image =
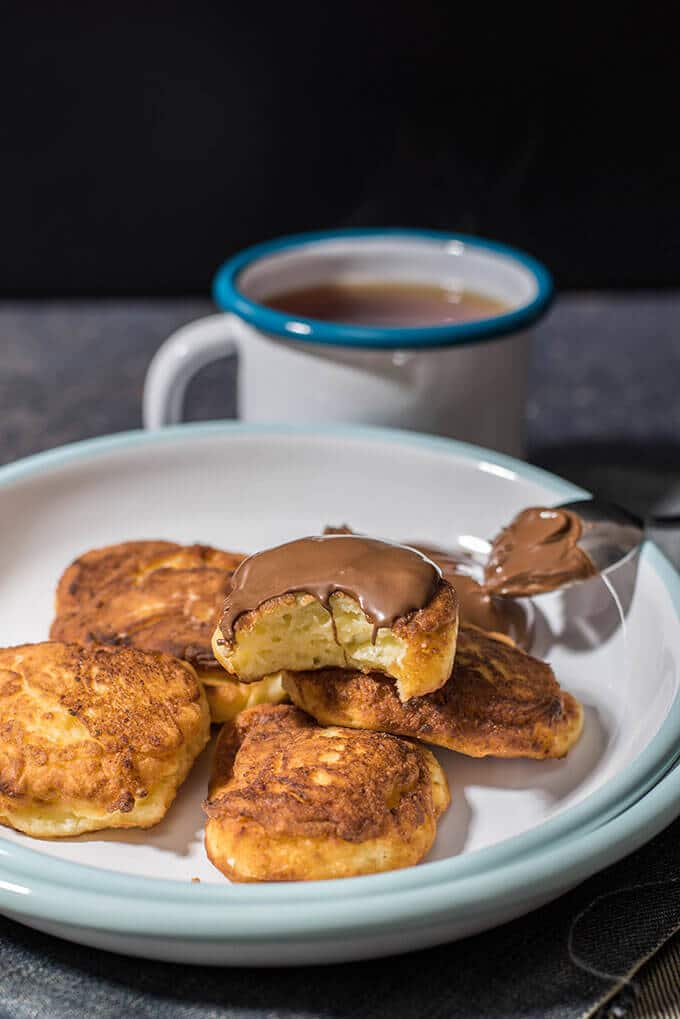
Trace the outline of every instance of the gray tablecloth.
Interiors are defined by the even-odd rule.
[[[680,926],[680,825],[679,821],[642,850],[543,909],[492,932],[465,941],[400,958],[333,967],[280,970],[216,970],[138,961],[71,945],[0,918],[0,1016],[57,1018],[69,1016],[220,1017],[406,1016],[451,1019],[482,1016],[563,1019],[594,1014],[601,1005],[608,1015],[662,1016],[661,1002],[673,995],[673,973],[678,973],[677,950],[669,946],[637,977],[635,972]],[[640,512],[656,504],[680,505],[680,294],[603,295],[595,294],[563,297],[536,333],[527,418],[529,457]],[[212,309],[206,301],[19,302],[0,306],[0,463],[79,438],[138,426],[143,372],[157,344],[177,326]],[[235,364],[225,361],[203,371],[189,392],[189,417],[208,418],[233,415]]]

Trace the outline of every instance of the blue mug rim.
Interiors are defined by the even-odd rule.
[[[287,235],[250,246],[225,261],[216,272],[212,289],[214,300],[220,309],[233,313],[265,333],[295,341],[373,349],[400,349],[455,346],[489,341],[527,327],[537,320],[548,308],[554,293],[552,277],[544,265],[523,251],[505,244],[472,235],[445,231],[395,227],[383,228],[376,227],[326,230]],[[244,295],[238,285],[239,276],[249,266],[262,257],[278,253],[287,249],[330,240],[381,236],[390,237],[403,236],[458,243],[485,250],[516,261],[533,276],[537,289],[535,297],[529,302],[506,313],[474,321],[423,327],[381,327],[352,325],[295,316],[259,304]]]

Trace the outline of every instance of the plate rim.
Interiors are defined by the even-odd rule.
[[[263,941],[272,937],[272,907],[295,901],[296,925],[309,932],[328,930],[329,898],[338,920],[348,907],[355,927],[361,926],[360,914],[385,912],[385,903],[398,910],[399,921],[423,919],[426,898],[432,896],[431,914],[445,889],[467,888],[470,896],[482,895],[490,875],[509,871],[523,861],[538,861],[558,844],[570,844],[575,863],[580,857],[575,848],[649,795],[680,755],[680,692],[656,735],[623,775],[615,776],[577,804],[528,831],[468,854],[379,875],[306,883],[243,885],[200,884],[171,879],[132,875],[52,857],[0,837],[3,875],[17,880],[0,880],[0,908],[70,924],[80,922],[89,927],[157,935],[184,929],[193,940],[215,936]],[[391,429],[340,425],[247,424],[239,422],[203,422],[176,426],[153,432],[138,430],[84,440],[33,455],[0,468],[0,493],[14,482],[104,452],[115,452],[144,445],[214,436],[273,435],[277,437],[296,436],[321,441],[333,436],[430,448],[476,463],[478,469],[539,483],[559,496],[587,498],[589,493],[547,471],[484,448],[444,438]],[[680,619],[680,577],[656,546],[646,541],[641,553],[668,592]],[[560,854],[562,868],[569,862]],[[289,915],[285,932],[291,932]]]
[[[191,928],[179,933],[157,923],[148,930],[142,925],[93,924],[88,916],[72,921],[50,917],[42,910],[5,909],[17,919],[31,916],[65,926],[79,926],[111,933],[166,940],[219,941],[223,945],[248,943],[255,946],[260,942],[291,935],[334,939],[356,933],[365,936],[381,931],[398,921],[405,931],[432,923],[444,923],[458,910],[483,905],[492,918],[486,927],[494,926],[493,914],[498,908],[524,902],[527,896],[538,894],[547,901],[639,849],[675,820],[680,812],[680,766],[676,764],[636,803],[584,837],[579,833],[558,841],[530,858],[525,857],[486,872],[477,882],[457,881],[438,887],[426,900],[416,891],[415,907],[405,912],[401,902],[385,896],[364,900],[369,909],[359,912],[353,902],[325,914],[323,926],[311,927],[295,922],[298,914],[268,914],[268,929],[265,935],[256,930],[244,931],[241,925],[213,923],[214,930],[200,933]],[[376,903],[397,906],[381,916],[370,914]],[[106,899],[107,909],[120,910],[120,899],[111,896]],[[0,888],[9,884],[0,880]]]

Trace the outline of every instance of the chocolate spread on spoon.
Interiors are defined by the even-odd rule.
[[[354,598],[374,625],[374,637],[380,627],[391,627],[396,620],[424,607],[431,601],[442,579],[440,569],[424,555],[413,549],[360,536],[342,534],[302,538],[253,555],[242,562],[233,574],[231,591],[227,597],[220,625],[223,636],[231,640],[235,622],[243,614],[256,609],[270,599],[290,593],[309,593],[327,608],[333,592],[342,592]]]
[[[590,558],[577,544],[583,530],[583,523],[578,515],[568,510],[533,507],[520,512],[494,539],[485,569],[484,586],[490,593],[507,597],[525,597],[554,590],[566,583],[591,577],[597,572]]]

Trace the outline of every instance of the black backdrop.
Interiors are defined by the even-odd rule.
[[[677,32],[661,6],[542,5],[543,14],[530,13],[534,5],[479,5],[468,15],[459,4],[422,0],[301,4],[248,0],[204,6],[197,3],[38,4],[27,2],[3,7],[1,52],[0,289],[4,295],[206,292],[213,270],[224,257],[246,244],[288,231],[339,225],[423,225],[479,233],[523,246],[548,262],[561,286],[639,286],[680,284],[680,63]]]

